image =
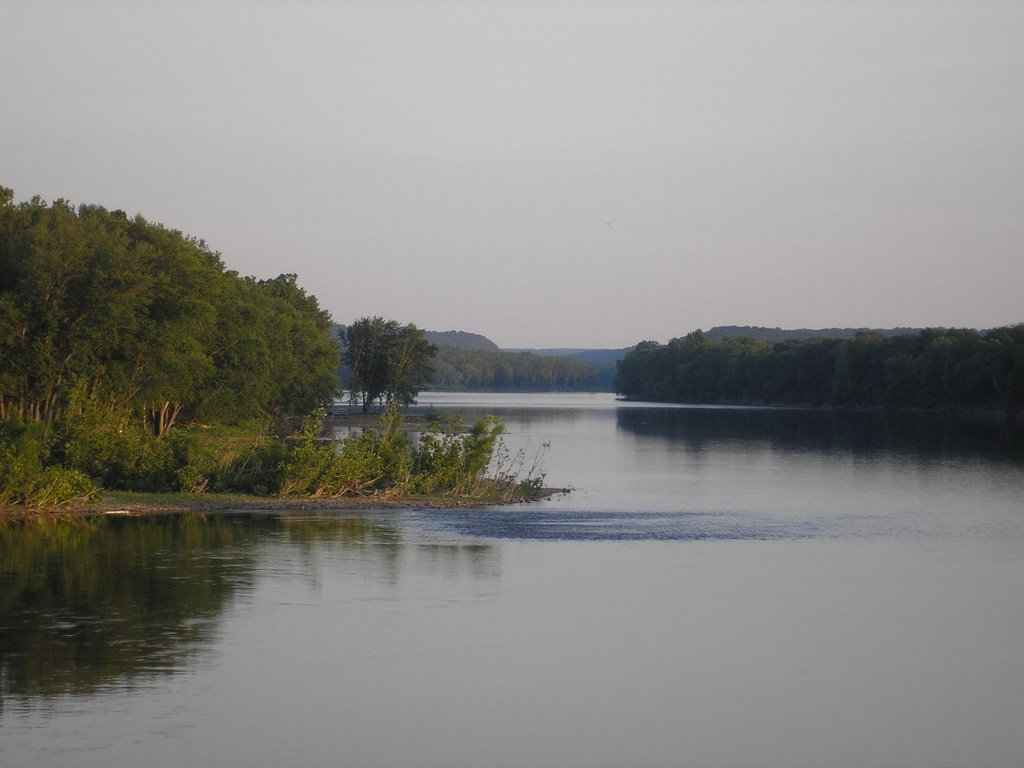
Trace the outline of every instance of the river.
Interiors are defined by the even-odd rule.
[[[163,516],[8,527],[0,540],[0,765],[7,766],[447,766],[922,766],[1018,766],[1024,758],[1024,664],[1024,442],[1018,431],[931,415],[652,406],[617,402],[609,395],[489,395],[426,393],[415,411],[502,416],[510,455],[541,466],[549,485],[574,489],[542,502],[500,508]]]

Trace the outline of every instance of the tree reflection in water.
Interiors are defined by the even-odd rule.
[[[995,414],[984,413],[963,415],[927,412],[888,412],[880,410],[854,410],[696,407],[690,408],[652,408],[635,407],[617,409],[616,422],[619,430],[645,439],[662,438],[670,442],[681,442],[692,452],[701,452],[723,443],[760,444],[798,452],[851,453],[858,456],[913,455],[922,460],[962,457],[992,461],[1024,462],[1024,428]]]
[[[322,545],[344,554],[355,548],[398,577],[396,561],[403,546],[398,530],[357,516],[316,515],[218,514],[191,513],[132,517],[108,516],[0,521],[0,706],[18,701],[25,704],[58,695],[94,693],[108,687],[131,686],[184,668],[214,640],[226,608],[235,600],[253,592],[267,542],[286,547],[311,563]]]

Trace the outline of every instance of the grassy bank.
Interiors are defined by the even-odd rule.
[[[313,503],[341,508],[403,506],[451,506],[521,502],[545,495],[544,476],[536,462],[529,467],[522,455],[511,455],[502,442],[503,423],[488,416],[467,428],[458,418],[416,424],[417,439],[404,428],[402,415],[395,407],[348,437],[337,441],[324,439],[324,411],[315,412],[287,437],[279,437],[265,424],[179,428],[157,436],[140,429],[98,421],[82,421],[51,432],[10,419],[0,424],[0,507],[108,511],[127,509],[193,508],[216,509],[300,506]]]

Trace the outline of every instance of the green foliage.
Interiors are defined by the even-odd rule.
[[[500,440],[505,428],[500,420],[490,416],[477,421],[469,431],[465,430],[460,419],[434,420],[422,433],[415,448],[401,434],[402,418],[396,404],[391,404],[381,418],[378,427],[336,443],[321,438],[323,411],[316,412],[306,419],[289,454],[283,463],[280,491],[281,496],[327,497],[373,493],[409,493],[493,499],[530,497],[540,491],[544,475],[536,473],[536,465],[525,480],[521,479],[522,460],[509,460]],[[494,475],[489,474],[496,453],[506,460],[496,463]]]
[[[68,430],[63,448],[64,462],[90,477],[104,488],[140,491],[164,491],[177,489],[177,470],[180,463],[180,440],[167,437],[159,438],[141,424],[104,422],[93,418],[77,419]]]
[[[526,467],[526,452],[522,449],[513,456],[502,440],[505,425],[499,418],[488,416],[479,420],[467,432],[458,417],[436,420],[421,436],[418,447],[413,452],[410,487],[417,492],[502,500],[533,498],[543,490],[544,474],[540,470],[541,454],[534,455],[531,466]]]
[[[331,402],[339,392],[335,370],[339,361],[339,352],[331,331],[332,325],[330,313],[319,308],[317,301],[297,285],[295,274],[284,274],[276,278],[257,282],[256,289],[266,307],[267,321],[259,326],[260,331],[266,334],[271,359],[266,374],[273,386],[267,410],[276,414],[304,414]]]
[[[99,491],[82,472],[58,466],[45,466],[49,451],[42,435],[40,425],[24,424],[18,417],[0,421],[0,505],[21,504],[28,506],[49,506],[87,500],[96,496]]]
[[[279,492],[280,496],[309,496],[313,497],[339,495],[345,493],[339,484],[340,479],[338,470],[339,458],[332,444],[322,444],[319,440],[325,411],[318,410],[304,420],[297,442],[282,464],[282,478]]]
[[[295,274],[259,282],[226,270],[219,256],[200,241],[143,219],[85,204],[76,210],[64,201],[14,203],[10,189],[0,194],[0,418],[17,411],[25,420],[53,425],[90,407],[140,424],[160,435],[183,420],[241,421],[266,415],[299,414],[331,401],[337,392],[337,348],[330,334],[330,317],[297,285]]]
[[[390,405],[378,428],[336,444],[320,440],[321,410],[337,393],[338,348],[331,334],[331,319],[290,273],[261,282],[226,270],[221,260],[204,242],[143,219],[85,204],[76,209],[62,199],[49,204],[37,198],[16,205],[12,191],[0,187],[0,422],[7,424],[0,446],[0,502],[50,504],[94,494],[92,480],[106,488],[150,492],[236,491],[321,496],[427,487],[444,492],[468,493],[485,473],[501,429],[491,422],[476,426],[466,435],[426,436],[427,453],[420,457],[401,435],[399,406],[410,404],[429,379],[434,348],[418,328],[377,317],[357,320],[346,332],[346,360],[352,367],[352,389],[360,393],[364,410],[379,400]],[[270,437],[269,425],[313,411],[291,445]]]
[[[260,496],[275,492],[280,484],[281,467],[287,453],[283,442],[271,436],[266,422],[258,420],[231,426],[194,427],[187,430],[175,430],[174,436],[180,443],[179,454],[185,462],[176,469],[177,489],[183,492],[196,494],[208,492],[242,492]]]
[[[364,484],[360,489],[367,488],[404,490],[408,481],[411,463],[409,443],[401,432],[403,420],[397,403],[392,402],[384,411],[379,420],[377,430],[365,430],[362,434],[342,441],[340,451],[342,472],[353,477],[361,477]],[[360,468],[364,468],[361,473],[356,471]]]
[[[500,439],[494,447],[492,492],[498,494],[502,500],[527,500],[539,497],[544,491],[545,474],[542,469],[544,453],[550,445],[546,443],[530,456],[525,449],[518,450],[515,454],[511,453],[506,445]]]
[[[400,416],[395,405],[384,414],[378,430],[367,430],[358,436],[342,441],[340,445],[321,439],[322,425],[326,412],[320,408],[304,420],[295,445],[283,462],[279,493],[283,496],[329,497],[361,494],[369,491],[404,486],[407,481],[410,462],[407,443],[399,432]]]
[[[500,419],[489,416],[476,422],[471,430],[466,434],[461,418],[436,419],[422,435],[413,456],[411,484],[416,491],[428,493],[448,492],[460,495],[473,495],[479,493],[500,435],[504,432],[504,426]]]
[[[90,476],[105,487],[145,491],[234,489],[269,493],[277,490],[285,449],[264,439],[266,418],[285,419],[331,402],[337,393],[338,348],[331,334],[331,319],[289,274],[261,282],[226,271],[220,257],[200,241],[143,219],[85,204],[77,209],[60,200],[48,205],[38,198],[16,205],[11,191],[0,187],[0,420],[14,418],[40,426],[38,455],[6,446],[7,498],[62,498],[84,490],[83,477]],[[31,490],[37,480],[53,491]]]
[[[615,390],[631,398],[656,401],[706,403],[756,403],[850,406],[882,406],[916,408],[999,408],[1014,412],[1024,405],[1024,324],[979,333],[971,330],[926,330],[914,335],[884,337],[874,333],[859,333],[852,339],[804,339],[772,343],[739,338],[712,343],[701,333],[670,341],[667,345],[643,341],[619,363]]]

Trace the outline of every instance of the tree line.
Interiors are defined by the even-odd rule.
[[[628,398],[665,402],[727,404],[790,404],[851,407],[879,406],[928,409],[1001,408],[1018,412],[1024,404],[1024,323],[982,332],[971,330],[930,330],[885,338],[873,333],[862,333],[851,339],[806,339],[773,343],[743,338],[712,342],[699,330],[663,344],[646,340],[619,362],[615,390]]]
[[[524,352],[493,352],[438,346],[429,386],[444,390],[499,391],[591,391],[600,389],[601,381],[597,366],[582,361],[543,356]]]

